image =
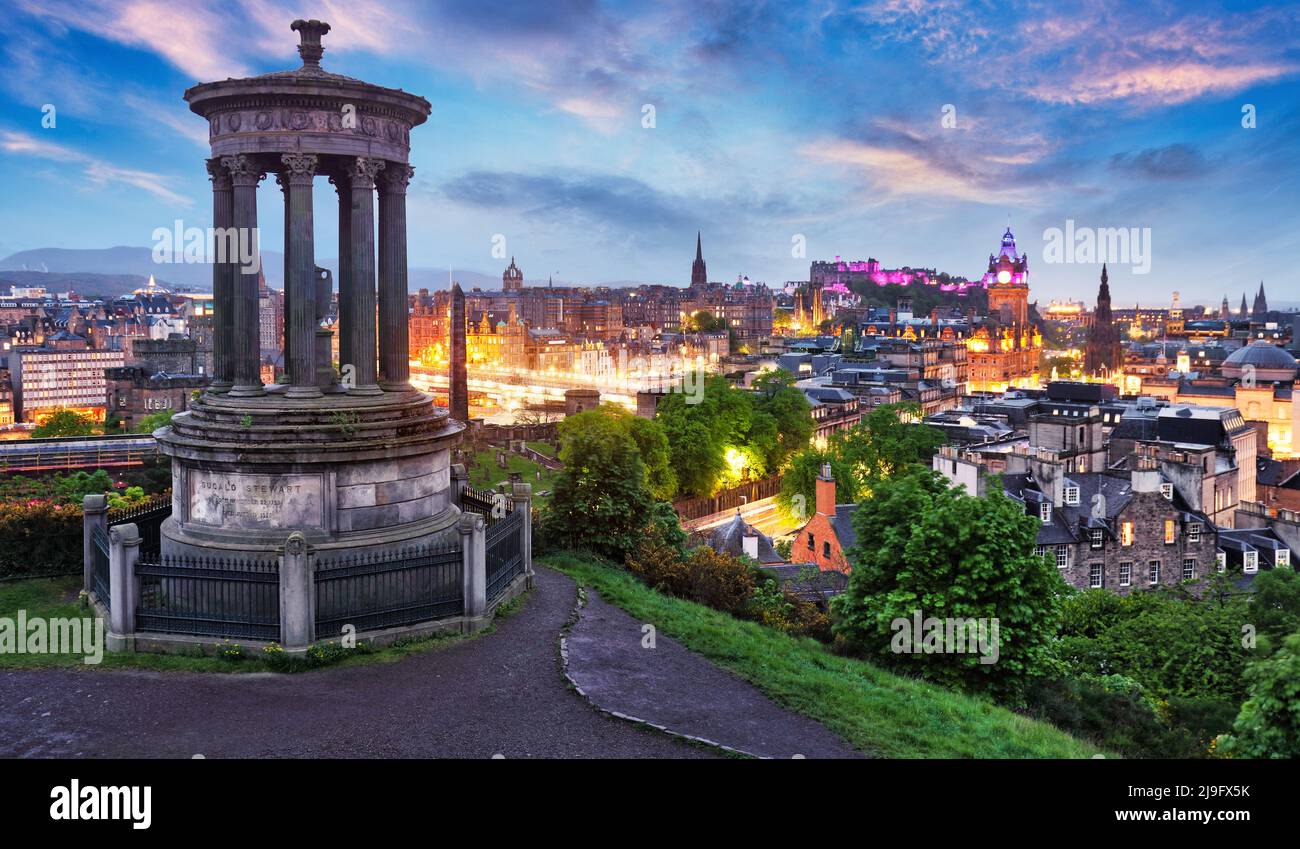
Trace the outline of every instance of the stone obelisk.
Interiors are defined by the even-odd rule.
[[[449,332],[451,353],[449,383],[449,414],[452,419],[462,422],[468,422],[468,411],[466,331],[465,299],[461,288],[458,283],[453,283],[451,294],[451,323]]]

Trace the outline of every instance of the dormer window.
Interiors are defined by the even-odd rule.
[[[1090,529],[1090,544],[1092,549],[1099,549],[1103,547],[1104,539],[1104,531],[1099,528]]]
[[[1064,501],[1066,505],[1077,506],[1080,502],[1080,488],[1077,486],[1067,486],[1064,491]]]
[[[1248,551],[1244,552],[1243,565],[1243,573],[1252,574],[1258,571],[1258,551]]]
[[[1282,548],[1276,551],[1275,556],[1275,566],[1280,568],[1289,567],[1290,565],[1290,549]]]
[[[1040,503],[1040,519],[1045,524],[1050,522],[1052,517],[1052,504],[1048,502]]]

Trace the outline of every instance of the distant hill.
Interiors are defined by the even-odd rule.
[[[206,291],[211,289],[211,266],[207,264],[154,263],[151,248],[143,247],[118,246],[99,249],[42,248],[18,252],[0,260],[0,280],[27,285],[42,285],[52,290],[72,288],[87,296],[96,297],[129,291],[143,284],[151,274],[160,285]],[[411,292],[425,287],[431,290],[444,289],[449,286],[447,268],[416,267],[408,269],[408,284]],[[465,288],[501,288],[501,275],[466,270],[455,270],[454,277]],[[262,255],[267,284],[275,288],[283,287],[283,253],[265,250]],[[332,271],[337,279],[337,258],[316,261]]]
[[[0,280],[32,286],[45,286],[52,291],[72,289],[89,297],[120,294],[143,285],[151,274],[160,285],[172,288],[181,287],[195,291],[211,291],[211,266],[207,264],[154,263],[150,247],[115,246],[110,248],[89,249],[40,248],[18,252],[0,260]],[[423,288],[435,291],[449,288],[447,267],[412,266],[408,270],[408,289],[413,292]],[[452,276],[467,290],[477,288],[488,290],[501,289],[502,274],[455,269]],[[272,288],[283,288],[283,253],[265,250],[262,255],[266,280]],[[322,267],[329,268],[337,280],[337,258],[317,259]],[[619,281],[592,285],[634,287],[642,284],[638,281]],[[528,287],[545,287],[545,280],[527,280]],[[568,281],[554,280],[556,286],[575,285]],[[0,292],[7,294],[8,286],[2,286]]]

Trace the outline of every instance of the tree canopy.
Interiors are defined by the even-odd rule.
[[[836,634],[852,648],[891,667],[915,673],[936,682],[1015,701],[1027,680],[1047,672],[1059,614],[1059,596],[1067,589],[1056,569],[1032,552],[1040,523],[1000,492],[986,498],[967,495],[930,470],[913,466],[895,477],[879,482],[853,516],[858,543],[846,552],[852,570],[844,593],[832,600]],[[946,635],[948,621],[983,622],[993,652],[954,649],[945,642],[935,652],[929,638],[932,628],[926,623],[926,644],[912,625],[933,618],[940,621]],[[911,643],[901,645],[898,638],[906,629]],[[970,633],[959,623],[956,634]]]
[[[55,412],[41,424],[32,431],[32,436],[37,438],[96,435],[98,429],[93,420],[74,411],[63,409]]]
[[[793,377],[781,372],[772,372],[756,378],[753,391],[736,388],[718,374],[704,378],[700,395],[673,393],[662,399],[656,417],[667,437],[672,466],[676,470],[678,491],[689,496],[707,495],[749,477],[761,477],[785,466],[791,455],[805,447],[814,430],[810,406],[802,392],[794,386]]]
[[[676,515],[668,504],[656,500],[654,490],[663,491],[671,482],[666,440],[656,424],[607,404],[569,417],[559,424],[560,458],[565,464],[557,478],[551,503],[543,517],[542,534],[550,545],[587,550],[619,561],[643,539],[648,528],[654,527],[673,538],[680,536]]]

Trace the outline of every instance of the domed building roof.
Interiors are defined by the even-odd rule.
[[[1297,360],[1284,349],[1265,340],[1258,340],[1239,349],[1225,359],[1222,366],[1223,373],[1227,376],[1242,376],[1248,366],[1252,367],[1257,378],[1267,380],[1294,381],[1297,370]]]

